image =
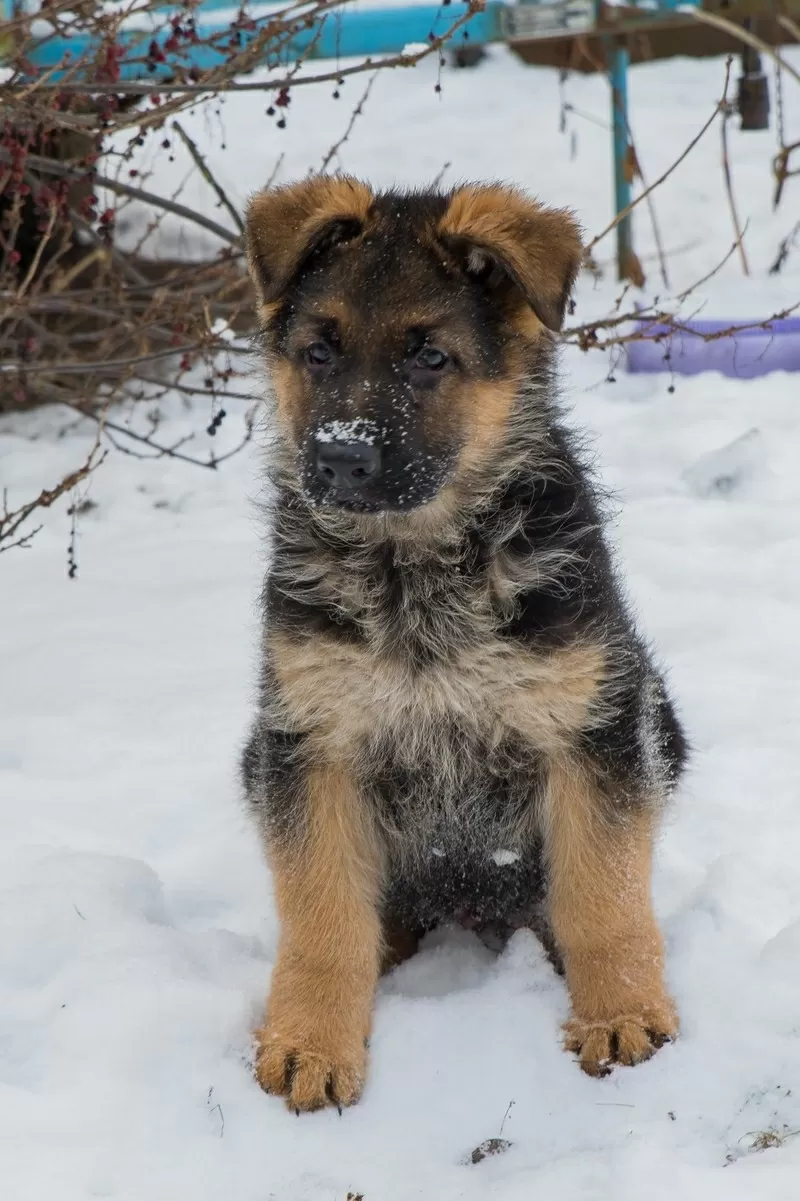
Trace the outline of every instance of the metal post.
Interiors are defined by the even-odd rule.
[[[632,197],[630,171],[628,161],[628,121],[627,76],[630,59],[628,48],[615,41],[609,48],[609,72],[612,100],[613,149],[616,214],[622,213],[630,205]],[[620,280],[629,278],[633,254],[631,217],[627,214],[616,226],[618,276]]]

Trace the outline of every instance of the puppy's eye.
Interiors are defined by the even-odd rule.
[[[322,342],[316,342],[307,347],[304,352],[304,359],[308,366],[312,367],[324,367],[330,364],[332,360],[332,352],[329,346]]]
[[[438,372],[444,368],[448,361],[449,357],[446,353],[435,347],[424,347],[417,355],[413,363],[413,367],[421,370]]]

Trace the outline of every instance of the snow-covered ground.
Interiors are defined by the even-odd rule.
[[[603,356],[563,355],[565,401],[594,438],[603,479],[619,496],[616,538],[642,622],[668,665],[695,748],[693,771],[680,792],[659,847],[655,885],[683,1037],[642,1066],[590,1081],[559,1047],[568,998],[532,936],[520,932],[499,958],[464,931],[442,930],[380,986],[368,1089],[356,1110],[296,1118],[251,1079],[249,1031],[260,1015],[277,939],[269,881],[238,799],[235,763],[250,711],[255,678],[256,595],[263,563],[257,515],[258,448],[213,471],[114,455],[82,493],[95,505],[79,519],[78,580],[65,577],[69,519],[62,505],[29,549],[0,557],[0,1196],[9,1201],[344,1201],[349,1191],[371,1201],[530,1201],[698,1201],[795,1198],[800,1190],[800,716],[800,471],[800,376],[774,375],[749,384],[707,375],[688,380],[608,374]],[[503,176],[577,209],[591,232],[609,221],[611,188],[607,88],[598,78],[568,82],[568,133],[558,133],[558,79],[497,51],[477,72],[446,72],[442,97],[434,95],[435,68],[383,77],[338,161],[377,182],[428,180],[450,162],[445,179]],[[296,94],[286,131],[276,131],[259,96],[243,95],[223,106],[224,152],[218,122],[186,121],[239,201],[268,177],[282,150],[281,179],[306,173],[343,131],[360,83],[350,82],[338,103],[324,89]],[[782,209],[771,215],[773,135],[731,131],[733,168],[753,275],[745,282],[735,256],[705,290],[704,316],[761,316],[800,299],[800,250],[777,278],[766,275],[780,239],[797,219],[800,181],[789,181]],[[714,130],[655,198],[675,290],[711,270],[732,242]],[[678,61],[634,70],[631,79],[633,125],[646,175],[655,179],[703,122],[720,92],[722,63]],[[20,501],[77,463],[93,435],[54,411],[0,420],[1,483]],[[577,319],[610,307],[617,288],[609,279],[579,284]],[[201,431],[209,414],[164,406],[163,435]],[[152,186],[168,194],[187,167],[160,155]],[[787,134],[800,137],[800,88],[786,87]],[[511,1147],[474,1165],[471,1150],[501,1132]],[[644,257],[653,251],[646,215],[638,215],[637,242]],[[234,403],[217,439],[235,440],[240,416]],[[190,199],[205,196],[201,179],[189,185]]]

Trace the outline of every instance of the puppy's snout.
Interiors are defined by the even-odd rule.
[[[317,477],[329,488],[342,492],[358,490],[374,480],[380,475],[382,467],[382,451],[380,446],[362,442],[348,442],[341,440],[317,441],[315,445],[315,469]]]

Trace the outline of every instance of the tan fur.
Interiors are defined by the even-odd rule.
[[[535,341],[542,338],[551,336],[543,322],[532,309],[526,306],[520,306],[516,312],[509,317],[509,322],[523,338],[529,341]]]
[[[574,1017],[566,1026],[566,1046],[579,1054],[582,1068],[590,1075],[604,1075],[614,1062],[634,1064],[648,1057],[678,1030],[677,1016],[663,980],[663,942],[651,908],[651,870],[654,818],[649,810],[633,812],[611,823],[605,816],[609,801],[601,797],[585,766],[562,758],[550,763],[545,827],[549,880],[549,908],[554,934],[563,957]]]
[[[306,416],[307,402],[305,393],[303,376],[290,361],[276,355],[271,367],[276,409],[283,433],[295,447]]]
[[[262,327],[266,327],[271,322],[278,312],[281,306],[280,300],[268,302],[259,303],[258,310],[262,325]]]
[[[459,401],[464,413],[468,437],[461,452],[459,468],[465,470],[482,466],[488,456],[507,435],[509,416],[518,398],[520,382],[514,375],[499,381],[479,381],[461,390]]]
[[[312,320],[308,323],[311,328],[305,329],[306,322],[295,329],[295,335],[302,343],[313,340],[315,328],[311,322],[336,323],[339,335],[346,337],[349,329],[355,325],[355,319],[354,308],[344,296],[326,296],[323,306],[316,306],[312,305],[304,310],[303,316]],[[357,337],[363,337],[365,330],[357,330]]]
[[[567,292],[579,269],[582,257],[582,246],[580,230],[574,216],[566,210],[547,209],[511,187],[468,185],[456,191],[438,229],[440,236],[460,238],[470,242],[511,269],[536,313],[548,328],[556,330],[561,327]]]
[[[299,258],[318,230],[335,221],[353,219],[366,222],[374,196],[367,186],[350,177],[318,176],[297,183],[259,193],[249,201],[246,218],[246,248],[252,277],[264,303],[270,303],[278,298],[289,279]]]
[[[281,933],[277,964],[273,973],[266,1026],[257,1032],[258,1052],[256,1071],[260,1083],[267,1091],[285,1095],[290,1106],[299,1110],[316,1109],[332,1101],[345,1106],[357,1100],[363,1085],[373,997],[381,962],[381,931],[377,908],[380,866],[380,857],[366,806],[362,804],[349,774],[343,767],[321,766],[310,771],[307,780],[308,827],[300,845],[272,842],[270,854]]]
[[[594,702],[606,667],[602,647],[577,645],[536,655],[499,638],[424,672],[409,672],[398,662],[373,653],[359,645],[322,637],[298,641],[276,632],[270,643],[283,703],[295,729],[314,732],[321,747],[337,747],[356,756],[365,737],[385,730],[410,763],[418,759],[420,740],[435,742],[437,721],[451,714],[476,731],[494,727],[498,741],[505,729],[520,732],[540,751],[556,754],[568,747],[575,733],[598,716]]]

